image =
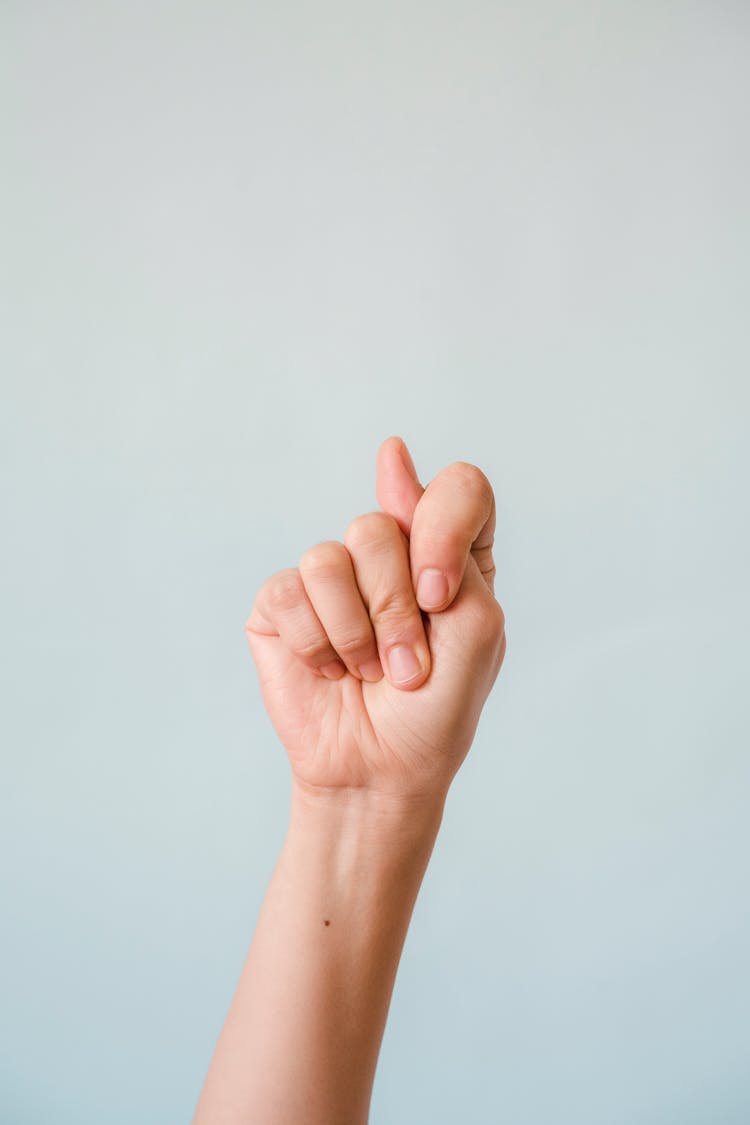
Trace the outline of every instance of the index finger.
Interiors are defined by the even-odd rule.
[[[444,469],[428,484],[414,511],[410,536],[410,554],[413,578],[419,606],[425,612],[436,612],[448,607],[455,597],[461,584],[470,554],[475,558],[489,588],[493,589],[495,569],[492,554],[496,521],[496,508],[493,490],[486,475],[476,466],[463,462],[455,462]]]

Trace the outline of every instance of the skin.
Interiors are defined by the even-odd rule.
[[[494,595],[495,502],[490,484],[479,468],[460,462],[448,466],[423,489],[403,441],[392,436],[377,453],[376,488],[380,510],[351,521],[341,542],[321,542],[306,552],[297,566],[274,574],[260,589],[245,627],[265,705],[291,763],[292,795],[288,833],[264,900],[243,972],[215,1051],[194,1120],[195,1125],[364,1125],[367,1121],[376,1065],[401,952],[421,882],[434,846],[450,784],[470,748],[483,705],[501,667],[506,647],[504,614]]]

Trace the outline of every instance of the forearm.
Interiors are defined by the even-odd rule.
[[[287,837],[263,902],[249,954],[217,1048],[195,1118],[196,1125],[318,1125],[362,1125],[366,1122],[377,1060],[401,952],[415,902],[441,821],[444,799],[404,806],[356,792],[346,799],[311,794],[294,785]]]

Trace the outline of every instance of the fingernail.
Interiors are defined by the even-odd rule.
[[[346,670],[343,664],[339,660],[335,660],[319,668],[321,673],[330,680],[339,680],[346,674]]]
[[[363,679],[368,682],[375,682],[380,680],[383,676],[383,671],[379,660],[375,659],[367,662],[360,667],[359,671]]]
[[[440,606],[447,600],[449,589],[447,576],[439,570],[429,568],[422,571],[418,580],[417,599],[421,608],[427,610]]]
[[[414,679],[423,672],[416,655],[412,649],[405,645],[397,645],[389,651],[387,659],[389,671],[389,677],[394,684],[404,684]]]

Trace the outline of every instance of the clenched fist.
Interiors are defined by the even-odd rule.
[[[423,489],[404,443],[394,436],[383,443],[377,454],[377,497],[383,511],[359,516],[348,525],[343,542],[323,542],[306,551],[297,568],[277,572],[260,589],[246,627],[267,710],[288,754],[295,783],[313,792],[368,791],[378,796],[408,800],[443,796],[469,750],[483,705],[502,665],[506,645],[503,611],[494,596],[493,536],[495,525],[494,495],[482,471],[462,462],[449,465]]]

